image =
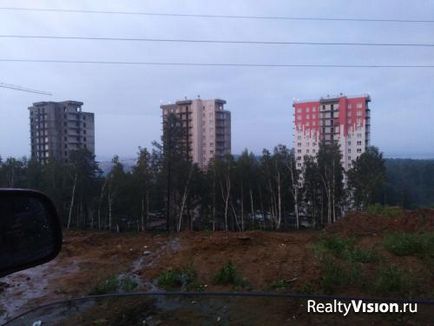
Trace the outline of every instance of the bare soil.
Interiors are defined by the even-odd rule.
[[[366,214],[352,214],[322,231],[275,232],[255,231],[241,233],[209,232],[185,232],[177,234],[133,233],[117,233],[82,231],[65,231],[62,253],[50,263],[11,275],[1,280],[0,289],[0,324],[9,318],[29,309],[48,302],[88,295],[96,285],[114,275],[126,274],[135,276],[139,281],[138,291],[155,290],[155,281],[162,272],[171,269],[191,266],[197,273],[198,279],[207,291],[234,291],[233,286],[214,285],[214,275],[230,260],[249,286],[240,290],[270,291],[276,282],[283,282],[288,285],[283,291],[292,292],[302,292],[308,287],[316,293],[320,293],[321,264],[313,249],[314,242],[326,235],[336,234],[346,237],[355,237],[360,248],[377,248],[383,260],[408,270],[423,281],[427,289],[434,289],[434,273],[417,257],[398,257],[386,251],[381,244],[386,232],[400,231],[409,232],[434,231],[434,210],[421,210],[412,212],[405,212],[403,216],[394,218],[374,216]],[[291,323],[296,319],[300,324],[322,323],[328,324],[349,322],[339,315],[306,314],[305,301],[285,300],[263,303],[258,300],[239,306],[239,310],[256,318],[254,324],[269,323]],[[420,307],[422,320],[413,321],[414,315],[401,316],[361,315],[352,316],[352,322],[356,324],[374,323],[379,324],[427,324],[433,317],[434,306]],[[337,294],[370,297],[370,293],[359,288],[345,287]],[[376,264],[367,264],[365,270],[375,272]],[[260,307],[267,312],[260,315]],[[251,312],[259,309],[256,315]],[[94,317],[103,318],[96,313]],[[80,321],[85,324],[90,321]]]

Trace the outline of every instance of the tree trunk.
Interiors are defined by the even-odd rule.
[[[144,229],[142,231],[146,230],[149,222],[149,214],[150,208],[149,195],[149,191],[146,191],[146,211],[145,220]]]
[[[280,172],[278,172],[277,175],[277,185],[278,199],[277,197],[278,205],[278,219],[276,229],[279,229],[280,227],[282,216],[281,199],[281,185]]]
[[[108,228],[111,232],[112,228],[112,197],[110,189],[108,192]]]
[[[140,226],[139,230],[142,231],[144,231],[144,219],[145,211],[144,213],[145,209],[145,200],[146,199],[142,198],[141,203],[141,207],[140,222]]]
[[[251,222],[253,227],[254,223],[254,220],[255,216],[254,207],[253,197],[253,193],[251,189],[249,189],[250,200],[251,212]]]
[[[73,210],[75,194],[77,181],[77,173],[74,177],[73,187],[72,192],[71,200],[69,209],[67,225],[67,229],[69,229],[71,225],[72,214],[72,210]]]
[[[241,183],[240,205],[241,207],[241,231],[244,231],[244,193],[243,184]]]
[[[107,182],[107,178],[106,177],[102,186],[99,198],[98,207],[98,213],[97,211],[98,217],[98,230],[101,230],[101,209],[104,193]]]

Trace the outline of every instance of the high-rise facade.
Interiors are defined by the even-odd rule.
[[[294,114],[294,148],[297,161],[297,168],[302,169],[305,156],[315,156],[319,149],[319,144],[323,142],[327,143],[336,142],[340,145],[340,149],[342,154],[342,165],[345,171],[352,167],[352,162],[358,158],[366,149],[370,143],[370,110],[368,104],[371,101],[369,95],[349,97],[341,95],[334,97],[327,96],[318,100],[298,101],[293,102]]]
[[[38,102],[29,107],[30,117],[31,149],[31,156],[39,162],[44,163],[52,159],[65,162],[68,162],[70,152],[76,150],[84,148],[95,154],[95,135],[94,114],[82,111],[83,102],[71,101],[64,101],[62,102]]]
[[[163,120],[163,125],[169,114],[174,114],[179,120],[185,130],[188,155],[192,162],[197,164],[202,168],[206,168],[210,161],[215,158],[222,158],[227,154],[231,154],[231,113],[223,108],[227,101],[219,99],[214,99],[204,100],[199,98],[192,100],[186,99],[170,104],[161,105]]]

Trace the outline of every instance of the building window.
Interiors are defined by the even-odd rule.
[[[357,141],[357,145],[362,145],[362,142],[361,141]]]
[[[348,153],[351,153],[351,149],[348,149]]]
[[[302,145],[299,141],[299,143],[297,143],[297,146],[301,146]]]
[[[359,147],[357,150],[357,153],[361,153],[362,151]]]
[[[351,141],[348,141],[348,145],[351,145]]]
[[[297,153],[301,153],[302,151],[303,150],[299,149],[298,148]]]

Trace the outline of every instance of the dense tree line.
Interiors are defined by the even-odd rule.
[[[165,131],[160,143],[155,142],[151,150],[139,148],[135,165],[127,170],[116,155],[113,159],[110,171],[103,174],[93,155],[84,149],[71,153],[68,163],[52,161],[42,165],[33,160],[8,158],[0,161],[0,187],[14,187],[38,189],[46,193],[54,200],[66,228],[91,228],[101,230],[144,230],[161,227],[171,231],[202,229],[242,231],[255,228],[279,229],[298,228],[302,226],[320,227],[334,222],[349,210],[365,210],[368,205],[377,202],[408,207],[414,198],[425,203],[433,203],[433,190],[434,162],[421,164],[411,161],[405,167],[404,162],[385,162],[378,148],[371,147],[354,162],[352,168],[345,173],[341,165],[341,153],[338,144],[321,144],[316,157],[305,157],[303,169],[298,169],[295,153],[282,144],[270,150],[264,149],[259,158],[246,149],[237,159],[230,155],[210,163],[206,170],[202,170],[188,159],[188,144],[183,139],[183,130],[176,118],[170,117],[165,122]],[[421,182],[426,183],[425,192],[413,191]]]

